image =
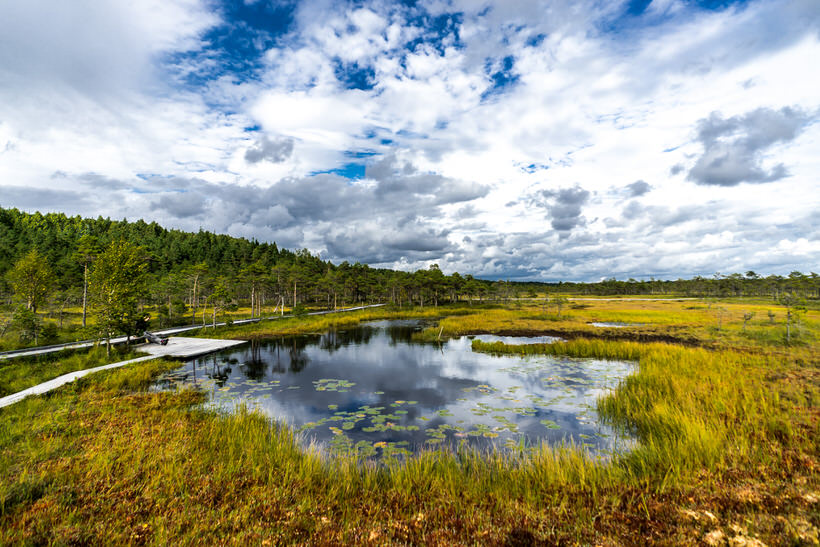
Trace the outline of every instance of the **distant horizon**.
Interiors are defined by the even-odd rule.
[[[820,57],[820,3],[815,0],[734,0],[508,1],[142,0],[128,3],[0,2],[0,204],[25,210],[46,210],[87,217],[138,218],[188,232],[205,225],[211,231],[308,250],[328,260],[409,271],[439,264],[443,271],[468,272],[481,279],[546,280],[706,276],[716,273],[820,271],[820,72],[811,69]]]
[[[634,275],[624,278],[617,278],[617,274],[594,280],[546,279],[532,279],[490,278],[476,275],[468,271],[449,271],[441,269],[446,276],[457,272],[461,275],[470,275],[479,280],[486,281],[504,281],[518,283],[535,283],[546,284],[575,283],[579,284],[598,283],[614,279],[619,282],[629,282],[630,278],[638,282],[655,281],[666,281],[689,280],[699,277],[711,279],[716,275],[727,276],[737,274],[744,275],[752,270],[732,272],[713,272],[700,274],[696,273],[690,274],[652,274]],[[130,223],[141,221],[148,223],[155,223],[167,230],[179,230],[186,233],[195,233],[201,231],[218,235],[227,235],[231,237],[243,237],[241,236],[232,236],[201,227],[195,230],[184,230],[163,226],[161,223],[140,218],[136,219],[113,219],[109,217],[102,217],[108,220],[119,222],[124,221]],[[28,211],[21,208],[14,208],[28,214],[61,214],[83,218],[90,218],[80,215],[69,215],[60,211],[46,211],[34,210]],[[753,272],[760,277],[765,278],[773,276],[785,277],[797,270],[784,273]],[[261,243],[274,244],[280,249],[286,249],[294,252],[301,249],[285,247],[274,241],[255,240]],[[322,260],[329,261],[338,266],[342,261],[335,261],[316,255]],[[376,266],[358,261],[352,261],[364,264],[372,268],[384,268],[384,266]],[[804,275],[816,274],[812,271],[801,272]],[[0,210],[9,208],[0,203]],[[412,272],[417,270],[400,270],[398,271]],[[244,238],[248,240],[253,240],[256,238]]]

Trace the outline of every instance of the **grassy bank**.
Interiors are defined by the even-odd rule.
[[[751,351],[726,348],[734,338],[715,339],[709,324],[685,323],[686,313],[665,326],[685,326],[710,349],[612,339],[575,339],[555,345],[511,346],[475,343],[475,350],[503,353],[551,354],[638,360],[637,372],[599,403],[599,410],[615,425],[635,432],[640,442],[635,450],[611,462],[599,461],[574,448],[540,447],[527,459],[513,452],[487,455],[426,452],[404,465],[362,466],[346,460],[327,460],[298,448],[292,432],[251,411],[225,416],[196,409],[202,395],[195,392],[159,393],[147,391],[152,377],[176,364],[156,361],[89,376],[46,397],[31,398],[0,412],[0,543],[182,544],[205,543],[258,544],[305,543],[346,544],[414,543],[419,544],[588,544],[695,543],[708,539],[745,541],[756,536],[768,544],[812,544],[820,526],[820,430],[820,380],[813,341],[794,348],[751,340]],[[573,329],[595,314],[596,307],[566,310],[560,320],[525,306],[518,310],[459,309],[430,332],[486,331]],[[345,315],[290,320],[218,330],[220,336],[241,338],[295,332],[315,332],[361,320],[407,317],[406,311],[367,310],[357,317]],[[414,316],[434,317],[445,310],[413,310]],[[656,325],[653,332],[675,332]]]
[[[92,368],[141,356],[130,348],[113,347],[110,356],[107,356],[104,346],[90,349],[74,350],[68,350],[54,354],[20,357],[0,361],[0,397],[15,393],[70,372]]]
[[[296,317],[288,317],[241,325],[211,328],[207,327],[197,332],[195,336],[208,337],[213,336],[231,339],[249,339],[309,333],[322,333],[329,330],[354,326],[369,321],[407,319],[423,319],[436,320],[444,316],[459,317],[484,309],[489,309],[488,305],[471,307],[466,306],[417,307],[411,308],[383,307],[333,314]]]
[[[599,301],[570,302],[559,311],[553,306],[544,306],[536,302],[520,302],[512,306],[466,311],[459,316],[443,318],[436,327],[429,328],[424,334],[424,339],[431,340],[468,334],[487,333],[522,335],[550,334],[573,338],[578,337],[629,340],[646,342],[659,341],[713,348],[737,350],[789,348],[793,350],[799,348],[810,349],[818,343],[820,330],[820,312],[811,309],[793,313],[789,328],[790,337],[787,342],[786,308],[773,303],[739,300],[712,301],[676,300],[652,301]],[[593,326],[594,322],[627,324],[626,328]]]

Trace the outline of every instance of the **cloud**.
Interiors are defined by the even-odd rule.
[[[790,175],[784,163],[778,163],[768,169],[761,165],[764,153],[774,144],[792,142],[814,117],[797,107],[785,107],[779,110],[760,108],[741,116],[725,118],[715,111],[707,118],[699,120],[697,127],[697,140],[703,145],[703,153],[689,171],[687,179],[700,184],[726,186],[734,186],[741,183],[761,183],[774,182]]]
[[[681,275],[719,271],[817,269],[805,251],[818,239],[816,173],[820,171],[820,124],[812,123],[820,107],[817,76],[808,70],[820,55],[820,5],[814,0],[754,0],[706,9],[698,2],[655,0],[640,14],[628,14],[623,3],[592,0],[538,2],[449,0],[428,2],[314,0],[232,3],[221,0],[173,0],[115,3],[35,1],[0,3],[0,200],[3,205],[156,221],[166,226],[194,231],[201,228],[322,252],[323,258],[410,269],[438,262],[444,270],[515,279],[596,279],[602,276]],[[722,246],[708,245],[707,233],[733,235]],[[785,178],[789,184],[749,184],[739,193],[732,185]],[[747,250],[778,247],[769,260]]]
[[[407,230],[406,226],[400,233],[388,235],[383,239],[383,243],[387,248],[392,249],[406,251],[441,251],[450,246],[447,237],[447,231],[436,231],[432,229],[419,226],[416,230]]]
[[[367,167],[365,173],[366,178],[377,181],[375,194],[383,199],[402,199],[402,196],[417,196],[438,205],[451,204],[470,201],[486,196],[489,190],[487,186],[470,182],[447,177],[434,173],[425,173],[421,172],[409,162],[399,160],[395,154],[388,154]]]
[[[0,197],[0,207],[14,207],[31,210],[37,210],[42,212],[51,211],[58,212],[66,209],[73,210],[80,209],[90,204],[91,200],[81,193],[71,189],[55,189],[35,188],[20,186],[10,186],[4,185]]]
[[[542,190],[540,195],[548,201],[542,203],[547,208],[548,215],[551,219],[551,226],[560,232],[570,231],[576,227],[584,224],[585,220],[582,216],[582,206],[586,204],[590,197],[590,192],[577,185],[567,188],[562,188],[558,190]]]
[[[200,217],[205,211],[206,197],[198,193],[185,192],[183,193],[174,193],[166,194],[156,200],[151,202],[151,208],[155,210],[163,210],[178,218]]]
[[[626,189],[628,192],[629,197],[638,197],[643,195],[649,192],[653,187],[643,180],[638,180],[626,186]]]
[[[249,163],[257,163],[264,160],[274,163],[281,163],[290,158],[293,152],[294,142],[292,138],[282,138],[274,140],[270,140],[263,136],[257,143],[255,147],[247,149],[244,156],[245,160]]]

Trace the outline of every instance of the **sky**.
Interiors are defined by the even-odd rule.
[[[649,0],[379,0],[367,1],[293,0],[28,0],[0,2],[0,206],[24,210],[157,221],[165,227],[226,233],[317,253],[324,259],[413,271],[437,263],[445,273],[459,272],[485,278],[538,281],[671,278],[753,271],[762,274],[820,271],[820,3],[816,0],[743,1]]]

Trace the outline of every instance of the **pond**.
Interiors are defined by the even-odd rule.
[[[423,328],[418,321],[384,321],[322,334],[285,337],[259,341],[187,362],[178,369],[159,378],[154,389],[172,389],[193,384],[210,394],[205,406],[229,412],[244,404],[255,408],[301,432],[301,440],[326,452],[353,453],[364,458],[407,455],[431,447],[457,448],[465,445],[482,450],[500,448],[525,449],[544,441],[555,444],[574,442],[604,457],[629,443],[600,420],[595,410],[595,401],[633,371],[634,362],[530,356],[495,356],[471,352],[471,339],[512,343],[546,343],[556,340],[550,337],[518,338],[492,336],[464,337],[437,344],[416,342],[413,336]]]

